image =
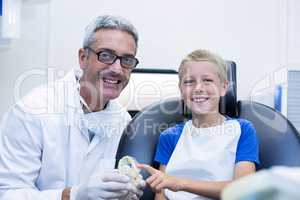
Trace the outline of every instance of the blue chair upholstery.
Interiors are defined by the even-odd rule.
[[[262,104],[256,102],[246,101],[238,101],[238,109],[239,117],[244,118],[252,122],[257,132],[258,139],[260,144],[259,146],[260,152],[260,164],[257,169],[262,169],[269,168],[276,165],[291,166],[300,166],[300,156],[297,155],[300,153],[300,138],[298,132],[288,119],[274,109]]]

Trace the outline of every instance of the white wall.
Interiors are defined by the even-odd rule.
[[[23,0],[22,38],[9,48],[0,48],[0,75],[2,98],[0,109],[0,118],[7,106],[13,103],[13,96],[12,92],[14,83],[19,74],[29,69],[38,67],[45,68],[49,66],[67,70],[73,67],[77,67],[77,50],[81,45],[84,27],[95,16],[103,14],[116,14],[128,18],[137,28],[140,34],[140,48],[137,56],[141,60],[140,67],[166,68],[176,69],[182,57],[191,51],[198,48],[208,48],[218,53],[227,59],[233,60],[237,63],[238,75],[238,95],[240,100],[248,97],[257,83],[274,71],[286,64],[288,57],[287,20],[291,20],[288,16],[288,2],[297,0],[228,0],[224,1],[214,0],[189,0],[185,1],[179,0],[136,0],[122,1],[112,0],[108,1],[98,0],[77,1],[67,0],[51,0],[47,3],[34,4],[27,0]],[[28,80],[26,88],[43,81],[41,77],[36,78],[32,77],[32,81]]]
[[[252,99],[268,105],[274,108],[274,102],[270,102],[274,100],[274,89],[277,85],[281,85],[283,89],[282,94],[282,114],[289,118],[288,110],[296,109],[293,107],[289,107],[288,103],[289,97],[293,97],[295,94],[287,92],[290,91],[296,91],[294,89],[290,89],[290,84],[294,85],[297,82],[291,82],[288,77],[289,71],[300,71],[300,11],[300,0],[287,0],[280,3],[282,4],[281,11],[282,15],[281,19],[282,45],[281,51],[282,65],[276,69],[274,69],[262,79],[255,84],[251,93]],[[299,118],[299,116],[292,116],[295,118]]]
[[[83,27],[95,16],[108,13],[121,15],[126,17],[134,23],[139,31],[141,40],[138,55],[141,61],[140,67],[169,68],[176,69],[182,57],[191,51],[198,48],[207,48],[217,52],[227,59],[232,59],[238,63],[238,92],[240,99],[248,96],[254,84],[271,71],[281,66],[282,37],[281,10],[281,0],[245,0],[241,1],[233,0],[222,1],[216,0],[189,0],[185,1],[179,0],[150,0],[121,1],[115,0],[106,1],[90,0],[85,4],[81,1],[64,0],[64,1],[53,0],[51,4],[51,20],[49,58],[49,66],[68,68],[77,65],[77,50],[80,46]]]
[[[21,80],[25,72],[38,69],[38,70],[46,68],[48,61],[48,44],[49,34],[48,36],[49,28],[49,3],[42,3],[36,4],[29,1],[25,1],[22,6],[22,11],[21,16],[22,20],[21,25],[21,38],[17,40],[8,43],[0,39],[0,90],[1,94],[0,115],[0,120],[3,115],[15,101],[15,97],[14,92],[17,80]],[[20,90],[16,89],[20,95],[24,95],[29,89],[46,81],[45,77],[39,76],[28,76],[22,83]]]
[[[287,30],[288,28],[287,35],[287,55],[288,67],[295,68],[300,68],[300,1],[298,0],[288,0],[287,7],[288,12],[287,15]]]

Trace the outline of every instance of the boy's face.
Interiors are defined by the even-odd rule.
[[[218,75],[217,70],[217,66],[213,63],[206,61],[187,61],[181,68],[180,73],[179,71],[180,83],[179,85],[180,89],[182,98],[187,106],[191,111],[193,115],[197,115],[210,114],[219,112],[219,103],[220,97],[225,95],[227,87],[227,83],[222,83]]]

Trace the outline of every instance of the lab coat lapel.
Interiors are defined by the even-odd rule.
[[[81,126],[80,122],[81,120],[81,116],[83,113],[79,99],[78,87],[78,83],[76,79],[76,75],[77,73],[75,69],[73,69],[67,73],[65,77],[59,80],[57,85],[64,85],[63,90],[59,90],[59,97],[64,99],[65,104],[64,109],[64,120],[66,137],[65,138],[65,146],[68,147],[64,153],[66,154],[65,167],[65,181],[66,187],[68,187],[79,182],[79,176],[70,176],[70,174],[79,174],[78,162],[78,158],[84,157],[86,153],[85,151],[78,151],[78,145],[80,145],[81,149],[85,149],[84,146],[88,146],[88,142],[84,143],[82,139],[78,138],[82,137],[81,132]],[[74,154],[75,150],[78,153]],[[80,144],[77,143],[80,142]]]
[[[78,88],[79,84],[77,80],[76,81],[76,77],[80,72],[73,69],[61,80],[64,82],[65,87],[64,94],[60,95],[65,96],[66,100],[66,109],[65,122],[67,126],[72,126],[76,127],[76,131],[72,130],[71,134],[76,134],[78,133],[83,134],[87,141],[89,142],[89,134],[87,128],[83,124],[82,118],[84,114],[82,108],[80,101]],[[115,102],[110,101],[107,106],[105,110],[101,111],[101,115],[100,116],[98,122],[102,127],[103,132],[102,135],[106,137],[106,136],[110,137],[112,133],[111,133],[114,122],[113,120],[117,118],[119,109],[114,108],[116,107]],[[104,138],[101,136],[95,135],[89,146],[88,153],[90,153],[99,143]]]
[[[73,69],[64,77],[62,81],[64,82],[65,87],[64,94],[61,94],[65,96],[66,100],[66,109],[67,113],[66,118],[66,123],[69,125],[73,124],[77,124],[79,126],[80,119],[80,115],[84,113],[83,112],[80,102],[79,97],[78,86],[78,82],[76,79],[76,71]]]
[[[79,71],[72,69],[62,80],[65,86],[64,92],[60,95],[65,97],[66,101],[65,112],[66,110],[65,119],[66,127],[71,126],[73,130],[70,134],[83,134],[87,141],[89,142],[89,134],[87,128],[83,124],[82,120],[83,114],[82,106],[80,102],[78,87],[78,82],[75,77],[79,75]],[[103,139],[112,137],[116,132],[122,132],[122,130],[117,130],[118,127],[123,127],[120,123],[128,123],[123,121],[123,112],[124,112],[117,102],[111,99],[105,109],[101,111],[101,114],[97,123],[101,126],[103,131],[101,135],[95,135],[89,146],[87,154],[89,153],[95,149],[95,148]]]
[[[65,118],[65,122],[67,126],[72,126],[76,127],[76,131],[73,130],[71,133],[74,134],[83,134],[85,138],[89,141],[89,138],[87,130],[83,125],[82,122],[82,117],[84,113],[83,114],[82,106],[80,102],[78,87],[79,85],[78,81],[76,80],[76,76],[78,76],[79,72],[78,70],[72,69],[62,80],[64,84],[65,88],[63,94],[60,95],[65,96],[66,101],[65,112],[66,110]]]
[[[111,138],[114,134],[115,129],[114,128],[118,123],[119,115],[118,110],[115,108],[116,106],[114,102],[115,101],[110,101],[105,109],[99,112],[95,121],[100,128],[101,128],[99,133],[98,134],[96,133],[89,147],[88,153],[89,153],[103,140]]]

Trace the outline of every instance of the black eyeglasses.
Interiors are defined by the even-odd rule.
[[[87,49],[93,52],[97,55],[99,61],[105,64],[112,64],[118,59],[120,59],[120,63],[122,67],[128,69],[132,69],[136,67],[139,62],[138,59],[132,56],[119,56],[111,52],[106,50],[102,50],[98,52],[89,47],[85,47],[85,49]]]

